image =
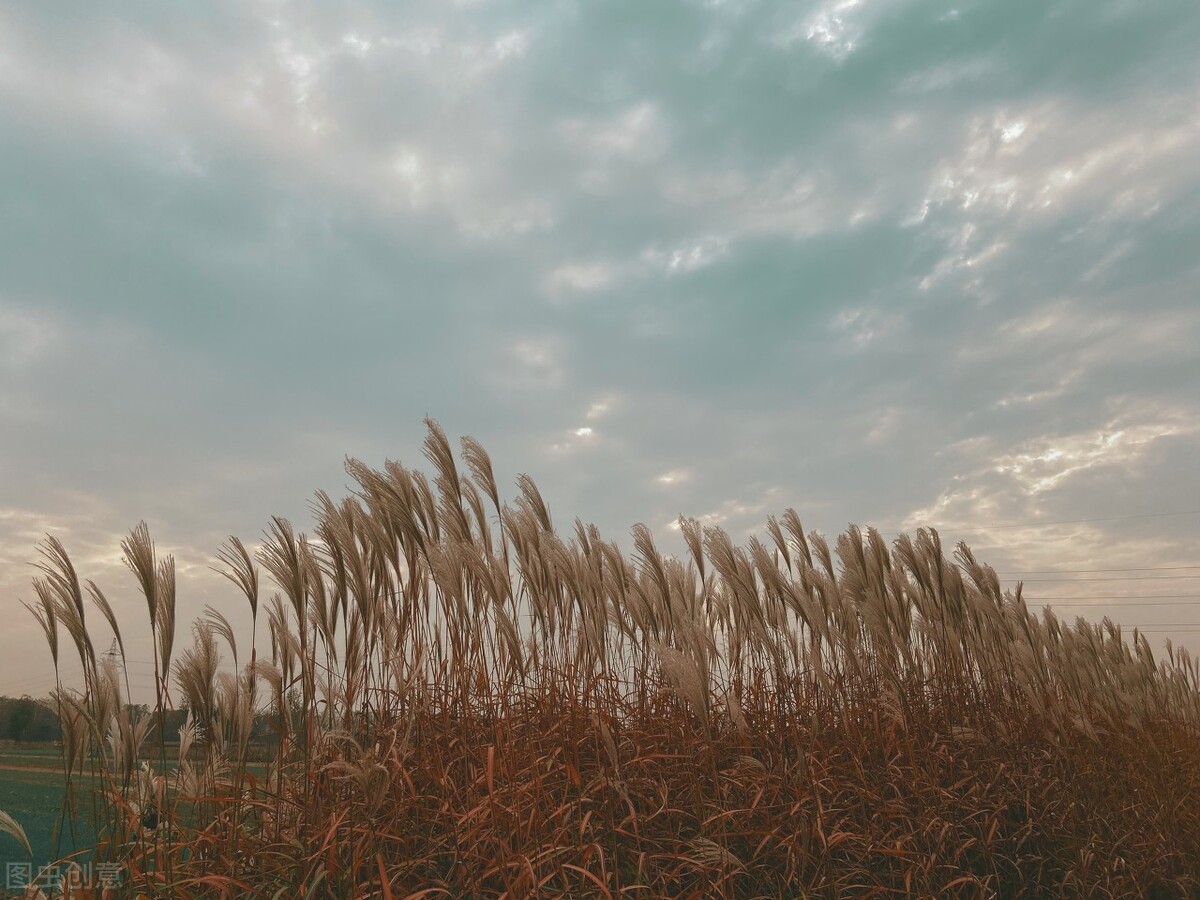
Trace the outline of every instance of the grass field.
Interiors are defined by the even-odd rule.
[[[11,743],[5,746],[0,746],[0,768],[25,767],[61,769],[61,750],[58,746],[50,744],[33,744],[17,745]]]
[[[78,832],[74,841],[69,830],[57,842],[55,832],[64,799],[64,781],[62,773],[54,770],[58,763],[57,750],[33,748],[29,750],[7,749],[0,753],[0,807],[15,817],[24,827],[33,851],[32,863],[39,868],[73,852],[77,847],[86,848],[94,843],[84,815],[77,817]],[[22,865],[28,862],[23,849],[11,838],[0,836],[0,886],[9,887],[8,873],[10,864]]]
[[[94,833],[90,826],[91,810],[88,805],[95,782],[90,777],[76,782],[79,807],[75,814],[76,830],[73,836],[69,828],[60,837],[57,833],[65,794],[61,747],[49,744],[9,745],[0,746],[0,808],[10,813],[24,827],[33,852],[31,860],[26,858],[24,851],[15,839],[0,834],[0,898],[20,897],[18,874],[11,869],[14,865],[23,873],[27,863],[32,873],[47,872],[46,866],[69,857],[84,867],[93,855],[91,848],[95,845]],[[249,764],[246,770],[260,777],[265,776],[265,765]]]

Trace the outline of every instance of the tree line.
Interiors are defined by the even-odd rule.
[[[60,741],[62,733],[53,697],[37,698],[24,695],[20,697],[0,696],[0,742],[31,743]],[[273,715],[259,713],[254,718],[251,741],[255,744],[270,744],[277,730]],[[169,743],[178,741],[180,727],[184,725],[189,711],[184,708],[164,710],[163,723],[165,740]],[[145,704],[130,704],[130,712],[137,718],[150,715],[150,709]],[[148,741],[153,739],[158,723],[156,715],[147,736]]]

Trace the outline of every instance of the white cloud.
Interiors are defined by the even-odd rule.
[[[342,39],[343,43],[353,55],[361,59],[366,57],[371,51],[373,44],[371,40],[361,37],[357,34],[353,33],[346,33]]]
[[[1111,304],[1101,310],[1089,297],[1056,299],[997,324],[988,341],[976,346],[958,348],[955,355],[965,364],[1027,359],[1032,352],[1040,359],[1053,359],[1056,376],[1084,382],[1094,373],[1122,362],[1135,363],[1149,359],[1160,361],[1188,359],[1194,357],[1195,341],[1200,338],[1200,310],[1162,310],[1149,316],[1133,302],[1116,308]]]
[[[607,443],[599,432],[593,426],[579,426],[560,433],[558,438],[549,445],[549,450],[555,454],[569,454],[590,447],[595,448]]]
[[[906,418],[905,410],[895,406],[890,406],[872,414],[871,426],[866,436],[867,443],[879,443],[898,438]]]
[[[419,27],[403,33],[381,36],[378,40],[379,46],[398,52],[399,54],[423,60],[428,60],[443,50],[448,45],[443,30],[438,27]]]
[[[1162,184],[1177,180],[1184,172],[1186,149],[1200,139],[1200,117],[1183,117],[1173,104],[1146,110],[1143,98],[1100,111],[1076,107],[1062,100],[1049,100],[1019,108],[1007,106],[970,119],[956,154],[942,161],[934,172],[922,204],[924,208],[955,207],[979,217],[1022,219],[1082,205],[1109,207],[1109,216],[1125,212],[1136,216],[1157,204]],[[1127,122],[1139,122],[1137,129],[1127,128]]]
[[[1054,380],[1050,386],[1034,391],[1010,393],[995,402],[993,408],[1002,409],[1039,404],[1043,404],[1061,397],[1080,383],[1082,370],[1077,369],[1068,372]]]
[[[762,527],[768,515],[777,512],[774,508],[781,490],[777,487],[771,487],[762,492],[759,501],[746,501],[735,499],[726,500],[707,512],[696,514],[683,513],[685,517],[696,519],[703,526],[718,526],[729,532],[732,537],[740,540]],[[679,524],[677,519],[664,524],[664,531],[679,531]]]
[[[609,287],[617,277],[617,270],[611,263],[594,261],[592,262],[573,262],[560,265],[548,274],[544,280],[544,288],[549,294],[557,296],[566,293],[590,293]]]
[[[532,42],[528,31],[518,30],[512,30],[503,33],[492,42],[491,51],[497,62],[523,57],[527,52]]]
[[[904,319],[898,315],[873,307],[858,307],[841,310],[831,322],[831,329],[844,334],[850,339],[856,349],[864,349],[882,339],[894,337],[904,328]]]
[[[617,402],[617,398],[613,395],[609,395],[598,399],[594,401],[590,404],[586,413],[586,418],[591,421],[599,419],[603,417],[612,411]]]
[[[864,37],[865,27],[858,19],[857,11],[864,6],[863,0],[833,0],[825,3],[792,30],[784,33],[776,42],[786,46],[802,39],[811,43],[821,52],[835,60],[843,60],[855,50]]]
[[[598,162],[626,161],[633,162],[648,162],[658,159],[666,152],[668,141],[666,125],[656,105],[649,101],[643,101],[627,108],[614,116],[602,119],[572,118],[560,124],[559,130],[569,144],[591,159]]]
[[[642,252],[641,257],[644,262],[671,275],[691,273],[711,265],[729,253],[729,243],[727,239],[717,236],[708,236],[694,242],[684,243],[668,249],[652,246]]]
[[[782,236],[797,240],[838,233],[877,221],[885,214],[891,201],[881,194],[878,180],[860,177],[858,165],[886,170],[893,163],[872,158],[827,160],[826,154],[840,152],[823,146],[819,151],[785,156],[756,173],[735,170],[670,174],[662,179],[661,193],[666,200],[686,207],[689,220],[709,222],[708,234],[698,240],[710,242],[709,251],[766,236]],[[878,145],[878,137],[865,123],[856,123],[842,128],[838,136],[862,148],[862,156],[871,157],[869,147]],[[678,248],[685,254],[693,248],[685,245]]]
[[[748,190],[749,179],[746,173],[737,169],[731,169],[682,173],[673,168],[666,175],[662,191],[664,198],[672,203],[689,206],[704,206],[736,200]],[[681,159],[680,164],[687,162]]]
[[[1010,144],[1020,139],[1025,132],[1027,127],[1024,121],[1016,120],[1003,127],[1000,135],[1001,141],[1005,144]]]
[[[506,360],[495,376],[496,385],[504,389],[516,389],[524,391],[551,391],[562,387],[566,376],[566,342],[558,336],[520,338],[510,345]]]
[[[948,529],[963,528],[997,538],[1005,529],[991,529],[987,525],[1085,518],[1070,511],[1080,499],[1067,491],[1076,479],[1102,471],[1111,471],[1114,489],[1119,481],[1142,478],[1147,462],[1164,442],[1181,439],[1194,440],[1200,433],[1200,421],[1195,410],[1180,407],[1145,410],[1130,402],[1127,408],[1098,427],[1060,434],[1048,434],[1022,440],[1005,447],[996,447],[1000,437],[977,437],[948,447],[944,458],[960,460],[960,472],[951,475],[936,501],[914,511],[904,519],[907,528],[931,524]]]
[[[1124,416],[1114,420],[1101,429],[1056,437],[1039,438],[998,457],[993,462],[994,471],[1009,478],[1017,490],[1026,495],[1034,495],[1056,487],[1063,481],[1093,468],[1104,466],[1120,466],[1128,468],[1135,466],[1153,444],[1165,438],[1200,433],[1200,421],[1181,413],[1175,416],[1138,424],[1126,424]]]
[[[985,55],[966,59],[958,59],[947,62],[937,62],[902,78],[895,89],[902,95],[918,95],[930,92],[959,88],[979,82],[996,75],[1002,64],[993,57]]]
[[[418,209],[426,204],[427,179],[424,163],[420,155],[414,150],[406,149],[397,154],[393,167],[397,180],[413,208]]]
[[[35,365],[53,351],[63,338],[62,329],[56,317],[6,303],[0,302],[0,367],[12,370],[23,370]]]
[[[519,361],[529,367],[541,371],[552,370],[558,366],[559,350],[560,343],[556,338],[547,339],[530,339],[519,341],[514,348],[514,352]]]
[[[689,471],[685,469],[673,469],[658,476],[655,480],[658,484],[665,486],[672,487],[680,485],[690,480],[691,475]]]

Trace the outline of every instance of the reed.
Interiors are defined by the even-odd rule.
[[[175,654],[174,562],[157,559],[144,523],[122,545],[145,599],[156,662],[156,709],[141,719],[127,703],[128,676],[96,662],[80,584],[65,547],[47,539],[32,606],[55,662],[73,648],[84,668],[84,688],[53,694],[64,732],[64,769],[76,793],[85,770],[102,787],[93,798],[99,859],[124,866],[130,896],[376,897],[1000,895],[1196,896],[1200,891],[1200,666],[1180,647],[1157,659],[1142,633],[1034,613],[962,544],[947,559],[936,531],[923,528],[888,545],[877,531],[851,528],[831,547],[790,509],[742,548],[720,529],[681,520],[685,558],[663,556],[645,526],[635,527],[631,554],[583,522],[560,534],[533,480],[521,475],[512,505],[502,502],[486,451],[464,439],[462,471],[441,428],[429,421],[425,450],[433,478],[391,462],[379,469],[348,461],[357,489],[341,501],[318,494],[311,536],[275,517],[255,550],[234,537],[216,554],[219,568],[249,605],[254,626],[245,660],[226,614],[213,607],[192,627],[192,645]],[[268,714],[276,731],[266,775],[251,766],[253,718]],[[173,696],[186,705],[189,716],[172,759],[161,728]],[[100,588],[88,581],[88,593],[123,650],[118,621]],[[255,644],[262,609],[268,618],[263,659]],[[225,646],[238,674],[219,670]]]

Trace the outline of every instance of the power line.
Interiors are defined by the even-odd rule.
[[[20,686],[26,684],[33,684],[40,683],[44,681],[54,682],[56,677],[53,671],[33,675],[27,675],[9,682],[9,686]],[[64,680],[76,678],[82,676],[82,670],[78,665],[71,670],[60,671],[57,677]]]
[[[1200,634],[1200,628],[1187,628],[1183,629],[1167,628],[1138,628],[1137,630],[1142,633],[1157,633],[1180,634]]]
[[[1200,622],[1176,623],[1162,623],[1156,622],[1148,623],[1145,627],[1125,622],[1114,622],[1113,624],[1123,632],[1131,632],[1135,630],[1142,632],[1155,632],[1153,631],[1192,633],[1190,629],[1195,629],[1196,633],[1200,633]]]
[[[1025,597],[1024,600],[1040,601],[1095,599],[1130,600],[1167,598],[1200,600],[1200,595],[1180,594],[1146,594],[1142,595],[1091,595],[1090,597],[1066,596],[1042,597]]]
[[[1108,576],[1093,578],[1044,578],[1022,579],[1026,583],[1066,583],[1089,582],[1107,582],[1114,581],[1123,582],[1140,581],[1190,579],[1200,578],[1200,574],[1195,575],[1144,576],[1112,577]]]
[[[1162,602],[1142,603],[1134,604],[1138,607],[1183,606],[1197,606],[1197,601],[1191,600],[1189,601],[1170,601]],[[1106,607],[1123,606],[1128,604],[1108,603],[1096,603],[1078,602],[1076,603],[1059,603],[1053,604],[1059,607]]]
[[[996,575],[1030,575],[1034,574],[1045,575],[1084,574],[1156,571],[1200,570],[1200,565],[1184,565],[1180,566],[1168,566],[1098,569],[1035,570],[1017,570],[997,571]]]

